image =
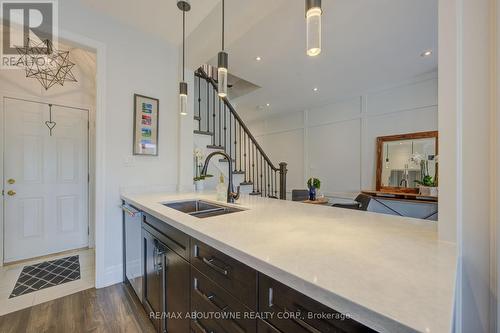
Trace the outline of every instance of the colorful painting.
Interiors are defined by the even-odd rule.
[[[134,97],[134,142],[133,151],[134,155],[149,155],[158,156],[158,127],[159,105],[159,100],[154,98],[144,96],[135,94]]]

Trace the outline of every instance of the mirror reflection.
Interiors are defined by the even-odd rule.
[[[435,165],[436,147],[436,138],[424,138],[426,139],[392,141],[384,143],[383,148],[382,186],[389,187],[417,188],[420,183],[423,182],[426,175],[433,177],[436,173]]]

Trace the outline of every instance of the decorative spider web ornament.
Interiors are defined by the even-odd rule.
[[[56,84],[63,86],[66,81],[77,82],[77,81],[71,70],[76,65],[69,60],[69,51],[63,51],[54,49],[51,41],[47,39],[39,43],[34,43],[32,40],[28,39],[23,47],[16,47],[20,57],[16,65],[25,69],[27,78],[36,78],[46,90]]]

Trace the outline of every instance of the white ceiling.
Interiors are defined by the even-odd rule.
[[[278,9],[268,14],[238,39],[228,46],[230,72],[263,88],[234,100],[238,111],[247,119],[267,116],[281,112],[302,110],[327,103],[336,99],[343,99],[402,82],[437,69],[438,0],[323,0],[322,53],[317,57],[308,57],[305,53],[305,24],[303,0],[285,1]],[[431,57],[423,59],[420,55],[426,48],[434,51]],[[271,104],[269,110],[257,106]],[[261,62],[256,61],[255,56],[263,57]],[[313,92],[313,87],[318,87],[319,92]]]
[[[93,9],[108,15],[125,24],[129,25],[142,31],[162,37],[173,43],[178,44],[182,41],[182,13],[177,6],[177,0],[130,0],[126,1],[122,0],[82,0],[83,3]],[[191,0],[191,10],[187,13],[186,20],[186,34],[189,35],[196,27],[213,9],[218,4],[219,0]]]

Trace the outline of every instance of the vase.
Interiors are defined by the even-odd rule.
[[[419,191],[420,195],[424,196],[428,196],[437,197],[438,195],[438,187],[434,187],[424,186],[420,185],[422,186],[419,186]]]
[[[309,190],[309,200],[311,201],[315,201],[316,199],[316,188],[312,187],[310,187]]]
[[[196,192],[202,192],[204,189],[204,180],[197,180],[193,183],[195,183],[195,188]]]

